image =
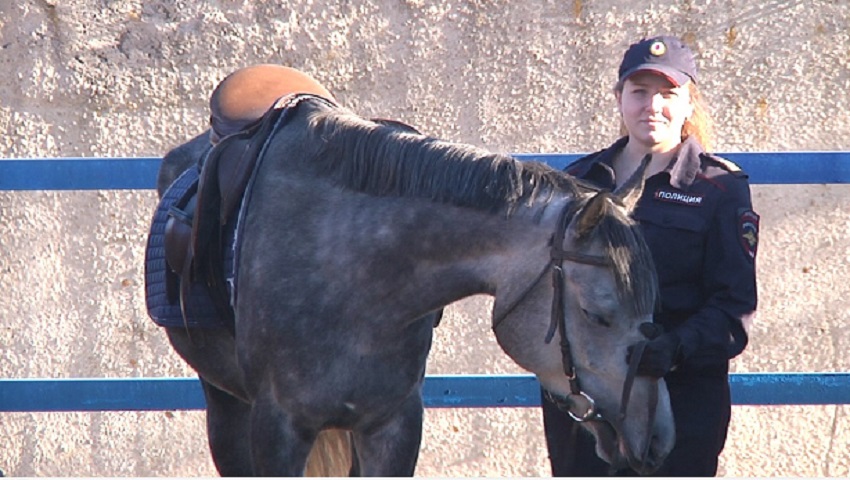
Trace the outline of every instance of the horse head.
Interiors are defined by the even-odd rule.
[[[663,381],[634,375],[638,357],[627,363],[628,347],[646,340],[639,327],[652,320],[658,289],[651,254],[630,214],[641,194],[647,158],[635,175],[615,192],[590,189],[576,193],[561,208],[550,248],[549,262],[535,279],[524,282],[530,286],[511,307],[505,308],[498,295],[494,312],[494,329],[500,344],[517,361],[536,375],[553,400],[596,437],[598,455],[617,469],[627,465],[637,472],[647,474],[656,470],[673,447],[675,436],[667,389]],[[550,312],[540,306],[546,305],[545,296],[552,299]],[[540,281],[551,271],[553,289],[548,282]]]

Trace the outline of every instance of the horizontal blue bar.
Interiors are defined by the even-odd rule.
[[[200,382],[195,378],[75,378],[73,379],[8,379],[0,380],[0,411],[13,412],[99,411],[147,411],[170,410],[192,410],[205,408],[205,403]]]
[[[161,159],[156,157],[138,158],[76,158],[27,159],[0,159],[0,190],[94,190],[151,189],[155,188],[156,177]],[[720,155],[738,164],[749,173],[753,184],[850,184],[850,152],[828,151],[812,151],[808,152],[781,152],[729,153]],[[545,154],[517,153],[514,157],[526,161],[532,160],[544,162],[560,169],[579,158],[581,154],[552,153]]]
[[[730,375],[730,385],[733,403],[737,405],[839,405],[850,404],[850,373],[740,373]],[[423,389],[425,405],[432,408],[461,407],[528,407],[539,406],[540,400],[539,384],[533,375],[445,375],[427,377]]]
[[[198,410],[204,408],[205,403],[200,384],[196,378],[80,378],[76,379],[0,379],[0,412],[120,411]],[[850,373],[742,373],[729,375],[734,405],[764,406],[769,405],[850,405]],[[442,375],[426,377],[422,393],[427,408],[537,407],[540,403],[539,383],[532,375]]]
[[[161,158],[54,158],[50,159],[0,159],[0,190],[101,190],[154,189]]]
[[[850,184],[850,152],[838,151],[800,151],[798,152],[762,152],[740,153],[723,153],[717,154],[735,163],[748,173],[752,184]],[[556,168],[562,169],[567,165],[579,158],[581,154],[566,154],[562,153],[542,154],[519,153],[514,156],[524,161],[532,160],[547,163]]]

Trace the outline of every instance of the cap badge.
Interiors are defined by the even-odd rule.
[[[650,45],[649,49],[649,53],[655,56],[660,56],[665,54],[667,50],[666,45],[661,41],[655,41]]]

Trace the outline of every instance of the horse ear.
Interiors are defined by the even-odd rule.
[[[651,154],[647,154],[642,160],[640,165],[630,178],[617,189],[614,193],[630,213],[633,209],[643,192],[646,169],[651,160]]]
[[[575,221],[575,230],[577,238],[581,239],[590,233],[599,223],[605,212],[606,198],[609,194],[605,192],[599,192],[593,196],[581,210],[578,215]]]

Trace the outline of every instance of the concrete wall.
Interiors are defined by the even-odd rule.
[[[671,32],[687,39],[699,54],[703,87],[712,105],[720,136],[716,151],[850,149],[850,4],[845,0],[698,0],[614,1],[361,0],[354,2],[299,0],[0,0],[0,157],[157,156],[206,128],[206,99],[217,82],[235,68],[269,61],[301,68],[321,80],[343,104],[365,115],[402,119],[433,135],[508,152],[577,152],[598,149],[612,141],[618,128],[611,88],[622,50],[642,35]],[[0,378],[191,376],[146,314],[143,299],[143,244],[155,200],[153,191],[99,192],[0,192]],[[759,260],[760,308],[749,349],[733,363],[736,372],[843,371],[850,369],[848,317],[850,247],[849,186],[754,186],[754,203],[763,220]],[[215,474],[207,453],[201,412],[0,414],[0,469],[15,476],[202,476]],[[821,407],[736,407],[720,473],[731,476],[850,476],[848,406]],[[538,409],[428,411],[418,476],[545,476],[549,474]],[[438,332],[428,373],[518,373],[489,334],[488,298],[478,297],[453,305]]]

